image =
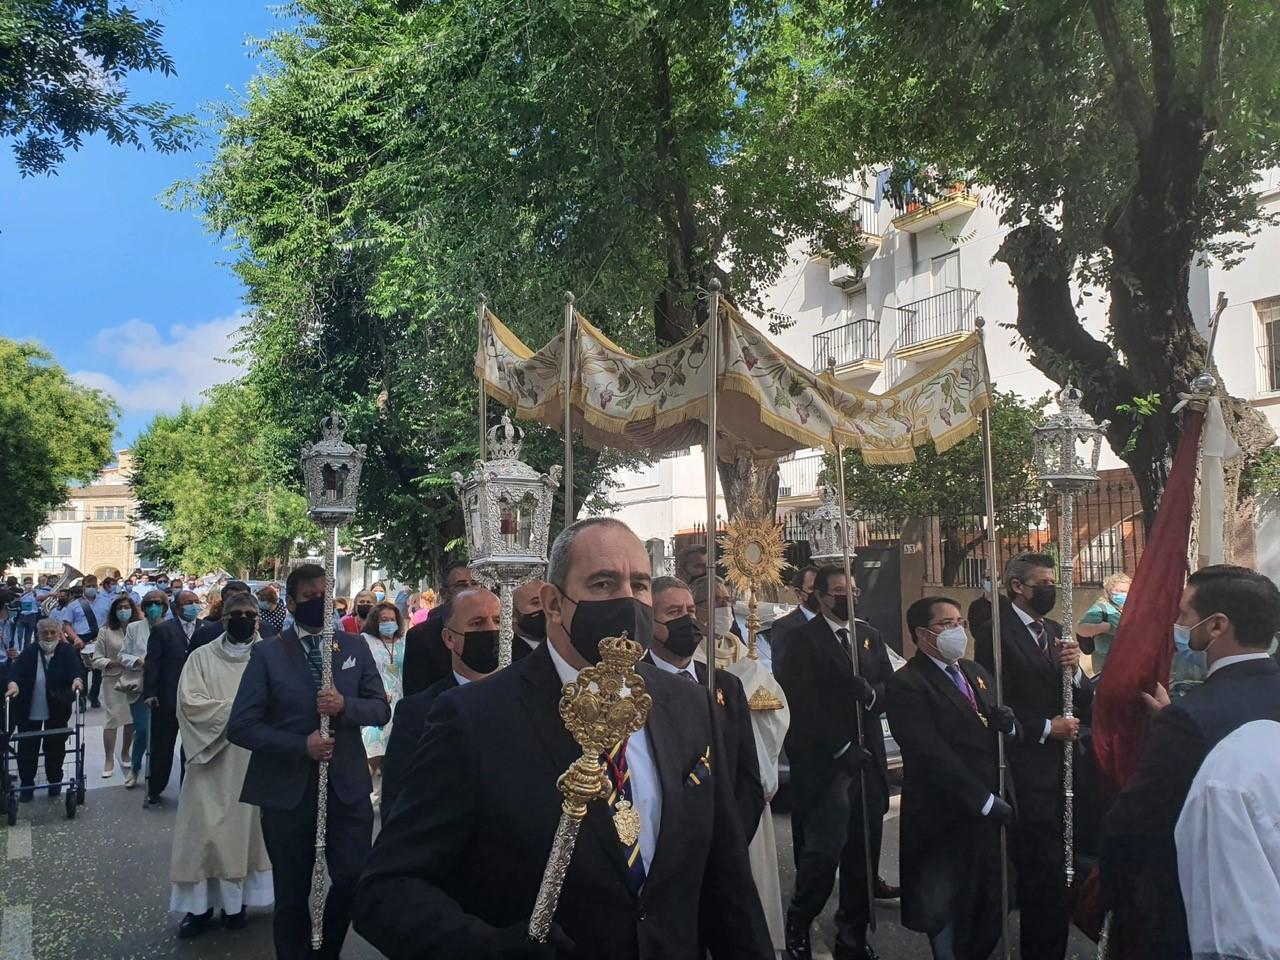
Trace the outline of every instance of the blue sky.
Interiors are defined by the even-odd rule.
[[[123,408],[116,446],[127,446],[156,413],[176,410],[183,400],[196,400],[205,388],[236,375],[234,367],[219,361],[234,343],[243,288],[227,264],[228,255],[192,213],[165,211],[158,198],[171,183],[189,177],[211,154],[210,136],[205,143],[191,152],[168,156],[110,145],[103,137],[91,139],[49,178],[19,178],[8,141],[0,152],[0,336],[40,341],[79,381],[108,390]],[[142,0],[129,5],[165,24],[164,44],[178,67],[176,78],[140,74],[129,81],[134,100],[161,100],[205,118],[209,102],[232,100],[259,68],[244,41],[265,35],[282,23],[263,0]]]

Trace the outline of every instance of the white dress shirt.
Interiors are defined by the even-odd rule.
[[[1029,631],[1035,636],[1035,632],[1031,630],[1031,625],[1038,622],[1036,618],[1023,610],[1015,604],[1011,604],[1012,608]],[[1052,727],[1052,719],[1046,719],[1043,731],[1039,741],[1042,745],[1049,737]],[[1078,666],[1073,679],[1073,685],[1079,689],[1083,680],[1083,672]],[[1047,644],[1048,642],[1047,631],[1044,636]]]
[[[1275,905],[1280,902],[1280,722],[1259,719],[1241,726],[1215,746],[1197,772],[1175,828],[1178,874],[1187,916],[1187,926],[1192,957],[1280,958],[1280,925],[1276,922]]]
[[[1232,664],[1254,660],[1268,659],[1270,655],[1264,651],[1254,653],[1242,654],[1224,657],[1216,661],[1210,666],[1206,675],[1206,679],[1219,670]]]
[[[453,670],[453,675],[458,685],[462,686],[472,682],[466,677]]]
[[[683,668],[677,666],[663,659],[654,653],[652,659],[655,665],[666,672],[674,674],[688,674],[695,682],[699,682],[692,660]]]
[[[641,855],[647,871],[653,862],[661,821],[662,795],[655,759],[647,739],[647,730],[642,728],[628,738],[626,750],[627,766],[630,772],[631,802],[641,821],[639,843]],[[560,655],[553,644],[548,641],[547,647],[562,685],[576,680],[579,671],[568,664]]]

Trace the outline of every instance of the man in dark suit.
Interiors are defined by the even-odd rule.
[[[886,684],[887,718],[903,758],[900,856],[902,884],[902,920],[905,927],[928,934],[934,960],[986,960],[1002,935],[999,826],[1011,824],[1014,810],[999,794],[998,736],[1017,731],[1012,709],[995,707],[995,682],[985,669],[964,657],[969,642],[958,602],[937,596],[918,600],[909,607],[905,619],[918,651]]]
[[[188,655],[196,649],[219,638],[225,631],[222,620],[204,620],[192,634],[187,651]],[[229,580],[220,589],[219,596],[223,604],[232,596],[237,593],[252,594],[251,588],[242,580]]]
[[[401,699],[397,705],[383,763],[382,806],[384,821],[389,817],[404,784],[432,705],[438,696],[446,691],[488,677],[496,670],[497,658],[495,650],[501,618],[501,605],[497,596],[486,589],[461,591],[453,597],[442,637],[451,655],[451,673],[426,690]]]
[[[17,685],[18,691],[13,704],[11,720],[19,734],[67,728],[75,698],[84,688],[81,659],[74,647],[63,639],[64,625],[55,619],[40,619],[36,627],[36,643],[28,645],[9,666],[6,680]],[[21,786],[19,797],[24,802],[31,801],[40,751],[43,743],[46,776],[49,783],[60,784],[63,778],[66,738],[65,734],[42,738],[37,736],[21,740],[18,745],[18,769]],[[56,797],[62,788],[52,787],[49,794]]]
[[[1063,644],[1061,624],[1046,617],[1057,601],[1053,558],[1042,554],[1023,554],[1008,561],[1003,582],[1009,602],[1000,604],[1004,696],[1024,732],[1019,741],[1010,745],[1007,762],[1018,791],[1018,822],[1013,834],[1020,922],[1021,956],[1041,960],[1063,960],[1068,940],[1069,920],[1063,845],[1063,749],[1073,749],[1079,762],[1082,755],[1077,749],[1081,717],[1087,717],[1093,691],[1079,668],[1079,646],[1073,641]],[[975,630],[975,660],[989,672],[995,673],[991,623]],[[1063,717],[1063,670],[1073,671],[1075,718]]]
[[[177,716],[177,694],[179,679],[187,658],[193,637],[202,624],[199,618],[200,604],[196,593],[184,590],[177,594],[174,604],[175,619],[163,621],[149,635],[144,669],[143,698],[151,710],[150,727],[150,764],[145,805],[150,808],[158,805],[170,779],[179,730]]]
[[[759,960],[773,957],[728,779],[720,775],[720,748],[707,691],[642,662],[636,666],[653,701],[646,725],[610,752],[614,801],[591,802],[564,882],[549,943],[529,942],[528,924],[560,817],[562,797],[554,784],[581,752],[557,713],[563,685],[599,659],[599,641],[624,632],[647,645],[652,632],[650,559],[643,545],[626,526],[610,518],[591,518],[568,526],[552,546],[542,598],[548,621],[548,640],[533,654],[486,680],[444,693],[437,699],[400,799],[382,832],[358,889],[354,914],[356,929],[391,960],[570,957],[633,960],[696,960],[708,949],[714,957]],[[609,804],[629,801],[640,822],[637,842],[625,847],[611,819]]]
[[[716,671],[716,717],[725,742],[725,763],[721,766],[733,788],[745,837],[749,843],[758,827],[765,803],[753,728],[746,696],[739,678],[726,671]],[[696,616],[696,604],[688,586],[676,577],[661,577],[653,582],[654,640],[644,660],[664,670],[705,687],[707,682],[707,669],[705,663],[694,661],[693,654],[703,637]]]
[[[370,850],[373,819],[370,778],[360,727],[384,725],[392,718],[385,691],[366,642],[359,636],[335,632],[328,651],[324,646],[326,573],[319,565],[305,564],[289,573],[285,596],[297,626],[255,646],[239,687],[228,724],[228,740],[252,752],[240,800],[260,807],[263,837],[272,864],[275,905],[273,935],[276,957],[283,960],[311,957],[308,900],[315,850],[319,760],[329,760],[326,859],[332,884],[326,900],[321,958],[338,958],[347,932],[353,888]],[[332,656],[333,686],[320,689],[324,655]],[[331,718],[330,737],[323,738],[319,730],[321,713]]]
[[[455,560],[446,567],[444,584],[440,601],[431,611],[426,620],[410,629],[406,634],[403,685],[405,697],[422,691],[450,674],[450,654],[443,642],[442,633],[449,602],[453,595],[465,589],[473,589],[480,586],[471,574],[469,566],[464,562]]]
[[[876,879],[884,814],[889,802],[886,759],[881,720],[884,709],[884,685],[893,671],[881,633],[865,622],[857,620],[852,646],[847,628],[851,593],[856,597],[856,586],[847,583],[843,569],[832,566],[819,569],[814,584],[822,613],[789,637],[786,656],[777,675],[792,711],[785,745],[791,765],[792,816],[800,822],[802,833],[795,892],[787,911],[787,955],[794,960],[809,960],[811,922],[823,911],[839,870],[839,902],[835,960],[861,960],[877,956],[867,941],[870,907],[867,885]],[[855,675],[851,659],[856,649],[860,671]],[[858,744],[859,711],[864,735],[863,745]],[[866,850],[870,849],[871,873],[867,872]],[[864,794],[865,798],[865,834],[870,847],[864,845]]]
[[[774,621],[769,631],[768,642],[770,647],[772,671],[776,675],[785,653],[788,636],[795,631],[801,629],[818,615],[818,604],[814,592],[814,584],[818,567],[811,565],[807,565],[796,572],[791,584],[796,598],[797,606],[786,615]]]
[[[1266,653],[1280,626],[1280,592],[1268,578],[1242,567],[1220,565],[1203,568],[1191,576],[1181,597],[1175,631],[1182,633],[1192,650],[1207,652],[1208,679],[1171,706],[1166,691],[1159,685],[1154,696],[1143,694],[1155,712],[1140,766],[1104,819],[1101,871],[1103,900],[1106,907],[1137,910],[1151,922],[1134,946],[1152,960],[1188,960],[1193,955],[1188,936],[1187,908],[1218,911],[1218,903],[1184,904],[1180,884],[1174,830],[1197,772],[1215,746],[1238,728],[1255,720],[1280,721],[1280,668]],[[1223,890],[1223,903],[1251,895],[1249,889]]]
[[[546,619],[541,603],[541,591],[545,581],[532,580],[517,588],[513,594],[513,604],[515,617],[514,630],[515,635],[512,647],[512,662],[517,662],[536,650],[546,638]]]

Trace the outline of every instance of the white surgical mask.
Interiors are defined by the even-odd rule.
[[[50,641],[40,640],[38,642],[41,649],[45,654],[51,654],[57,647],[60,641],[55,639]]]
[[[958,626],[945,629],[934,635],[939,654],[949,663],[953,663],[964,656],[967,651],[968,639],[965,628]]]
[[[727,607],[716,607],[714,617],[714,625],[716,634],[720,636],[727,635],[731,632],[731,629],[734,622],[733,611]]]

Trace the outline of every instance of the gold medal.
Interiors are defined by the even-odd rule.
[[[616,803],[613,814],[613,823],[620,841],[624,846],[629,848],[637,842],[640,831],[640,819],[637,813],[629,801],[622,799]]]

